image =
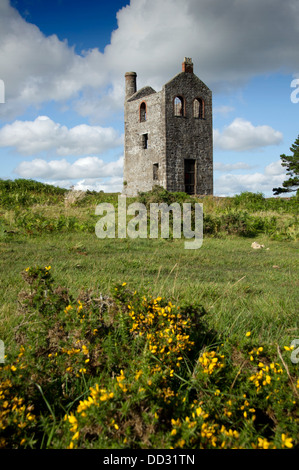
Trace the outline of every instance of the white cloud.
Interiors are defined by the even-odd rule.
[[[123,168],[123,157],[119,158],[116,162],[105,163],[95,157],[87,157],[70,164],[65,160],[49,162],[37,159],[30,162],[22,162],[16,170],[17,175],[29,178],[41,179],[49,184],[67,188],[74,186],[74,189],[86,191],[87,190],[103,191],[108,193],[113,192],[122,192],[123,180],[122,174]],[[215,178],[214,187],[214,196],[232,196],[244,191],[258,192],[262,192],[266,195],[273,195],[272,188],[281,185],[285,178],[282,168],[279,161],[268,164],[265,168],[263,172],[257,172],[250,174],[222,174],[219,178]],[[232,165],[218,164],[222,171],[228,171],[239,168],[248,167],[240,162]]]
[[[83,124],[74,127],[70,129],[55,122],[46,116],[39,116],[33,121],[16,121],[11,124],[6,125],[0,129],[0,147],[14,147],[20,154],[31,155],[37,154],[43,151],[55,151],[58,156],[96,154],[100,154],[110,149],[123,145],[123,137],[118,135],[116,131],[112,128],[103,128],[99,126],[91,126]]]
[[[84,179],[77,182],[74,186],[74,190],[82,190],[84,191],[89,190],[93,190],[98,192],[103,191],[106,193],[117,192],[121,192],[123,188],[123,177],[112,177],[106,181],[101,181],[93,179]]]
[[[265,175],[272,176],[277,176],[284,175],[285,177],[286,172],[285,168],[281,166],[281,160],[278,160],[278,161],[270,163],[265,169]]]
[[[268,0],[243,0],[239,2],[231,0],[187,0],[183,2],[178,0],[131,0],[131,4],[118,13],[118,29],[112,34],[111,43],[105,50],[105,56],[112,60],[112,64],[116,67],[115,54],[122,68],[132,65],[133,70],[140,65],[145,76],[169,78],[169,68],[173,74],[177,72],[177,58],[187,55],[195,60],[209,83],[231,81],[235,83],[247,79],[254,74],[287,66],[293,71],[298,62],[299,54],[294,38],[298,33],[298,21],[299,5],[293,0],[287,0],[282,4],[280,0],[272,0],[270,8]],[[279,56],[279,65],[276,63]]]
[[[123,178],[115,176],[116,177],[104,178],[86,178],[78,181],[68,180],[59,180],[55,181],[51,180],[47,181],[44,181],[44,183],[59,187],[68,189],[72,188],[75,190],[88,191],[86,190],[101,192],[99,191],[103,191],[106,193],[122,192],[123,186]]]
[[[215,162],[214,165],[214,170],[217,171],[225,172],[242,169],[250,169],[254,167],[244,162],[239,162],[232,164],[226,164],[219,162]]]
[[[220,149],[225,150],[244,151],[271,145],[278,145],[282,140],[283,136],[281,132],[275,130],[271,127],[267,125],[255,126],[252,123],[241,118],[236,118],[231,124],[225,127],[222,133],[217,129],[214,130],[214,145]]]
[[[8,0],[1,0],[0,15],[0,39],[1,47],[0,51],[1,77],[4,81],[6,86],[6,104],[0,111],[5,118],[21,113],[29,106],[38,105],[44,102],[54,100],[58,101],[65,100],[75,96],[84,86],[101,87],[106,83],[105,69],[101,67],[103,56],[97,49],[88,51],[85,56],[76,54],[73,48],[69,47],[67,41],[60,41],[56,35],[46,36],[34,25],[25,21],[14,8],[10,6]]]
[[[68,162],[67,159],[47,161],[43,159],[35,159],[31,161],[22,161],[13,172],[23,178],[34,179],[61,180],[65,181],[77,179],[112,177],[121,177],[123,172],[123,156],[116,161],[109,162],[107,163],[97,157],[88,156],[90,157],[80,158],[73,163]]]
[[[271,163],[265,167],[263,173],[257,172],[250,174],[225,174],[215,179],[214,186],[214,194],[217,196],[232,196],[241,192],[247,191],[254,192],[261,192],[267,195],[273,195],[272,188],[280,186],[285,179],[285,173],[281,166],[279,161]]]
[[[37,106],[49,100],[62,101],[76,99],[76,109],[84,115],[104,118],[109,111],[122,110],[123,103],[124,73],[129,70],[135,70],[138,74],[139,87],[148,84],[157,89],[180,70],[180,64],[185,55],[193,58],[196,73],[215,91],[239,85],[258,74],[281,71],[294,72],[299,62],[299,50],[297,42],[299,22],[299,3],[294,0],[244,0],[237,2],[233,0],[166,0],[132,0],[129,6],[121,9],[117,14],[118,26],[102,54],[97,48],[78,55],[65,41],[60,41],[56,35],[46,37],[36,26],[25,21],[7,0],[1,0],[0,11],[0,52],[1,76],[6,86],[6,104],[0,108],[0,116],[11,119],[32,105]]]
[[[235,108],[230,106],[225,105],[221,105],[221,106],[216,107],[215,106],[213,110],[214,114],[219,114],[224,116],[228,116],[227,115],[235,110]]]

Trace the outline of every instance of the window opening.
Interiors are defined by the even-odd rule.
[[[203,119],[204,115],[204,104],[202,99],[196,98],[193,102],[193,116],[194,118]]]
[[[148,134],[143,134],[142,137],[142,141],[143,149],[147,149],[148,147]]]
[[[178,96],[176,96],[174,100],[174,116],[184,116],[184,101],[182,97]]]
[[[140,122],[145,122],[146,120],[146,103],[144,102],[142,102],[140,106]]]
[[[156,163],[154,164],[153,165],[153,180],[158,180],[158,177],[159,165],[160,164]]]

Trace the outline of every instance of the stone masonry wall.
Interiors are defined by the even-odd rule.
[[[213,151],[212,118],[212,94],[208,87],[193,73],[193,65],[183,64],[184,72],[178,73],[175,77],[165,84],[160,92],[156,92],[150,87],[145,87],[126,98],[125,105],[125,144],[124,185],[123,194],[134,197],[138,192],[151,190],[154,185],[158,184],[170,191],[185,191],[184,159],[195,159],[195,195],[213,194]],[[193,118],[193,102],[196,97],[204,100],[204,118]],[[174,116],[174,99],[177,95],[183,97],[185,105],[185,111],[184,116]],[[146,103],[146,122],[140,122],[140,106],[142,102]],[[153,177],[153,164],[159,164],[157,181]],[[143,148],[143,134],[148,134],[147,149]]]
[[[124,193],[128,196],[136,195],[140,191],[150,191],[155,183],[162,186],[166,186],[165,133],[165,122],[161,106],[163,91],[146,95],[138,92],[129,99],[125,105],[125,154],[124,177]],[[142,102],[146,103],[146,122],[140,122],[140,106]],[[159,164],[158,176],[158,180],[153,181],[153,164]],[[143,135],[148,133],[148,149],[143,149]]]
[[[200,195],[213,193],[213,169],[212,114],[212,96],[211,92],[201,80],[192,73],[180,73],[165,85],[166,129],[167,180],[167,189],[170,191],[184,191],[184,159],[196,159],[195,170],[196,184],[195,193]],[[173,103],[175,96],[183,96],[185,103],[185,116],[174,116]],[[204,100],[204,119],[193,118],[193,102],[195,98],[200,98]]]

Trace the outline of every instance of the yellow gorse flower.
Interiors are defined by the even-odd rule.
[[[65,313],[68,313],[69,311],[73,309],[74,308],[70,305],[68,305],[64,310]]]
[[[252,382],[253,382],[256,387],[257,392],[261,391],[261,386],[265,386],[270,385],[273,377],[275,377],[277,381],[278,380],[280,379],[279,375],[283,373],[283,369],[281,368],[280,364],[272,362],[269,366],[260,361],[258,364],[258,366],[260,370],[248,378]]]
[[[117,382],[119,387],[121,388],[124,393],[128,391],[128,389],[124,382],[125,380],[125,376],[123,370],[121,370],[120,373],[120,375],[116,377]]]
[[[145,336],[148,344],[148,350],[162,362],[166,361],[170,369],[170,376],[174,376],[175,368],[181,367],[181,362],[183,359],[182,352],[190,350],[194,343],[190,339],[188,331],[191,327],[191,319],[184,319],[176,307],[172,302],[165,303],[161,296],[155,298],[142,296],[137,306],[129,303],[128,308],[128,313],[132,320],[131,333],[141,336]]]
[[[135,378],[136,382],[142,374],[143,372],[144,371],[140,370],[136,373]]]
[[[293,446],[292,442],[292,438],[288,437],[287,436],[286,434],[282,433],[281,437],[282,443],[282,447],[292,448]]]
[[[260,438],[259,436],[258,441],[258,448],[264,449],[268,449],[270,446],[270,445],[269,441],[265,438]]]
[[[289,346],[284,346],[284,349],[287,351],[292,351],[294,348],[293,344],[292,346],[288,347]]]
[[[199,362],[203,368],[203,372],[210,375],[214,372],[214,370],[220,369],[224,367],[224,355],[217,355],[216,351],[213,351],[209,352],[204,352],[199,358]]]

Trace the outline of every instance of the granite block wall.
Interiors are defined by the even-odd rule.
[[[186,160],[194,160],[194,183],[192,193],[200,195],[213,193],[213,152],[212,129],[212,94],[208,87],[193,73],[193,65],[191,59],[185,59],[182,65],[182,71],[164,85],[161,91],[157,92],[148,86],[136,91],[136,72],[126,73],[125,131],[124,194],[128,196],[136,196],[138,192],[151,190],[154,185],[158,184],[170,191],[189,191],[191,186],[186,186]],[[194,99],[200,100],[201,113],[194,118]],[[184,110],[178,115],[175,102],[175,97],[180,97]]]

